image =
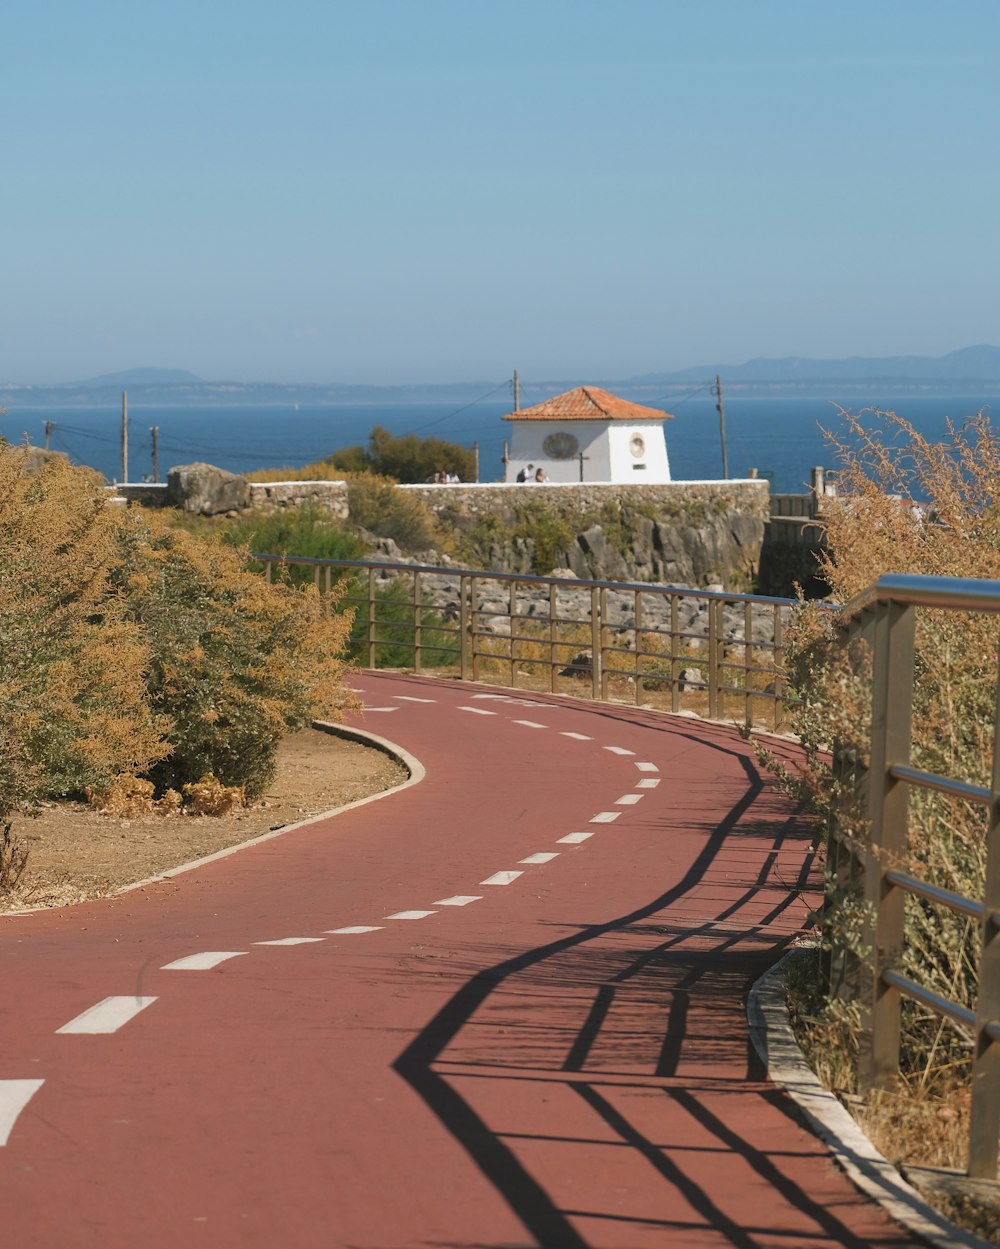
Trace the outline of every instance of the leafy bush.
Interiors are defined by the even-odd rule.
[[[414,668],[414,607],[405,586],[398,582],[377,589],[375,595],[376,643],[375,666],[382,668]],[[454,627],[447,628],[440,613],[429,608],[420,612],[421,630],[422,666],[427,668],[448,666],[458,661],[461,643]],[[367,611],[361,610],[354,615],[350,633],[349,654],[352,661],[367,665],[369,661],[369,623]],[[354,593],[364,598],[368,589],[357,583]]]
[[[226,786],[242,786],[249,800],[258,798],[273,777],[277,745],[285,732],[302,728],[318,715],[336,715],[346,699],[339,656],[345,646],[348,621],[330,612],[331,598],[283,585],[271,585],[247,570],[236,551],[200,541],[153,515],[131,513],[120,526],[120,561],[112,582],[125,601],[127,617],[141,629],[151,650],[146,686],[151,707],[162,719],[172,752],[147,772],[158,788],[180,788],[210,773]]]
[[[366,549],[361,539],[332,520],[329,514],[321,509],[287,509],[269,514],[251,513],[229,522],[219,533],[223,542],[246,552],[268,553],[321,559],[356,560],[364,558]],[[314,575],[312,568],[288,566],[285,575],[290,584],[303,585],[311,583]]]
[[[0,447],[0,815],[32,805],[41,798],[108,786],[118,774],[145,770],[168,751],[155,712],[146,699],[145,671],[150,649],[139,626],[127,617],[123,603],[110,591],[110,577],[117,560],[116,515],[106,504],[102,479],[88,471],[74,468],[62,457],[53,457],[32,472],[25,448]]]
[[[474,481],[476,469],[474,453],[458,445],[433,437],[423,439],[414,434],[397,437],[377,425],[370,434],[368,448],[350,447],[334,452],[326,462],[345,473],[366,472],[391,478],[400,483],[413,484],[433,481],[437,472],[455,473],[462,481]]]
[[[413,493],[398,490],[391,479],[370,474],[359,474],[348,477],[348,506],[351,521],[377,536],[393,539],[403,551],[422,551],[430,548],[441,539],[433,514]]]

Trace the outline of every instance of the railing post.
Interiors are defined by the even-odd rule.
[[[469,608],[470,594],[470,578],[464,575],[460,579],[460,679],[469,680],[469,640],[470,618]]]
[[[602,683],[602,632],[601,599],[600,592],[597,587],[591,587],[591,629],[592,637],[591,641],[592,657],[592,695],[595,700],[599,700]]]
[[[375,588],[376,572],[375,568],[370,568],[368,579],[368,664],[369,668],[376,668],[376,607]]]
[[[556,658],[558,638],[557,611],[557,588],[555,582],[550,582],[549,589],[549,655],[550,677],[550,692],[556,692],[556,673],[557,665]]]
[[[720,614],[721,600],[710,598],[708,602],[709,661],[708,666],[709,701],[709,718],[715,720],[720,719],[719,668],[721,643]]]
[[[987,1025],[1000,1021],[1000,925],[996,922],[1000,908],[1000,697],[995,704],[993,756],[988,830],[981,959],[979,971],[969,1139],[968,1174],[971,1178],[996,1180],[1000,1131],[1000,1043],[993,1041],[986,1031]],[[1000,694],[1000,674],[998,674],[998,694]]]
[[[634,647],[635,657],[634,680],[635,706],[642,706],[643,681],[642,642],[643,612],[643,600],[641,592],[637,590],[634,593]]]
[[[772,638],[773,644],[772,661],[775,672],[773,685],[774,701],[772,726],[776,732],[783,726],[787,715],[785,700],[787,684],[783,674],[784,654],[784,638],[782,608],[776,605],[773,609],[772,624]]]
[[[883,982],[882,971],[898,964],[903,943],[905,894],[884,880],[885,870],[904,865],[907,848],[908,787],[888,776],[893,764],[908,764],[911,750],[915,607],[891,602],[877,605],[874,636],[871,748],[868,782],[870,846],[865,865],[865,954],[868,964],[862,990],[863,1015],[859,1059],[859,1083],[865,1088],[886,1086],[898,1073],[900,1041],[900,992]]]
[[[413,636],[414,672],[418,674],[422,672],[422,603],[420,573],[414,570],[412,587],[413,609]]]
[[[675,593],[670,593],[670,667],[671,689],[671,711],[676,714],[680,709],[681,700],[680,695],[679,616],[679,596]]]
[[[516,671],[516,659],[515,655],[516,649],[515,634],[517,614],[517,588],[518,584],[517,579],[510,581],[508,614],[509,628],[508,642],[509,656],[509,684],[511,688],[517,688]]]

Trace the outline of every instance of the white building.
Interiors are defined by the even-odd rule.
[[[520,472],[532,467],[531,479],[540,467],[550,482],[644,483],[659,484],[671,481],[663,424],[671,414],[627,401],[595,386],[582,386],[529,408],[511,412],[502,419],[512,423],[505,482],[515,482]]]

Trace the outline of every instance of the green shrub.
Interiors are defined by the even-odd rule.
[[[403,551],[422,551],[431,548],[440,538],[434,517],[425,504],[411,493],[397,489],[396,483],[388,478],[367,474],[348,476],[348,506],[351,521],[378,537],[390,538],[396,542]]]
[[[253,552],[287,555],[319,559],[356,560],[364,558],[367,550],[361,539],[332,520],[328,513],[318,508],[308,509],[286,509],[272,513],[250,513],[228,523],[220,532],[222,542],[248,553]],[[285,570],[285,578],[290,584],[305,585],[313,582],[313,568],[290,565]]]
[[[357,446],[335,451],[326,462],[343,473],[364,472],[389,477],[400,483],[415,484],[433,481],[436,473],[443,472],[455,474],[463,481],[475,481],[475,457],[472,451],[435,437],[421,438],[415,434],[395,436],[377,425],[371,432],[367,449]]]
[[[407,589],[402,583],[396,582],[375,590],[376,641],[375,666],[382,668],[414,668],[414,609]],[[454,627],[448,630],[440,613],[431,609],[422,609],[420,613],[422,654],[421,665],[426,668],[449,666],[457,662],[460,654],[460,642]],[[349,654],[352,660],[362,665],[369,665],[369,619],[367,609],[361,608],[354,616],[350,631]],[[359,580],[348,593],[365,599],[368,587]]]

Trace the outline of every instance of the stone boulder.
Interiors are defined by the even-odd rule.
[[[167,482],[168,503],[185,511],[201,515],[214,515],[241,510],[250,506],[251,496],[250,486],[245,478],[204,463],[194,463],[175,467],[169,471]]]

